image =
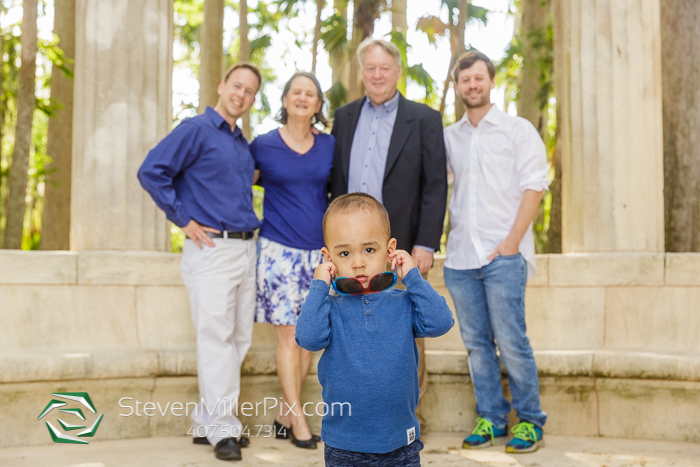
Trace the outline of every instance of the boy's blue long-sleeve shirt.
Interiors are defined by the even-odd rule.
[[[313,280],[296,326],[296,343],[311,352],[325,349],[318,366],[318,374],[328,412],[323,419],[322,436],[323,442],[338,449],[370,453],[386,453],[406,445],[420,437],[420,428],[415,413],[419,395],[418,371],[418,353],[414,338],[443,336],[455,323],[445,300],[421,276],[416,267],[403,278],[407,291],[393,289],[378,293],[355,296],[329,296],[329,285],[321,280]]]

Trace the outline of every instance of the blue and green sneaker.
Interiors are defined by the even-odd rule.
[[[522,421],[510,429],[514,436],[506,445],[506,452],[511,453],[527,453],[536,451],[540,447],[544,445],[543,434],[543,430],[530,422]]]
[[[497,444],[501,444],[505,442],[507,433],[507,429],[500,429],[496,427],[488,420],[478,416],[476,419],[477,424],[470,436],[464,439],[462,447],[465,449],[476,449],[489,447]]]

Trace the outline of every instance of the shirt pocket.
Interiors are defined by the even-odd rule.
[[[501,190],[507,189],[510,185],[512,177],[513,167],[514,160],[509,156],[491,153],[482,155],[480,159],[482,171],[486,185],[489,187]]]

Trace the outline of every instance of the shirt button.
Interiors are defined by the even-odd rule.
[[[366,315],[370,315],[371,314],[369,309],[368,311],[367,309],[366,314]]]
[[[367,299],[365,299],[364,302],[365,304],[369,304],[371,302]]]

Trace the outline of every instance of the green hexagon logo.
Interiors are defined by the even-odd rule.
[[[87,440],[79,438],[92,437],[94,436],[103,418],[101,413],[89,427],[85,424],[86,418],[81,408],[71,408],[65,407],[70,403],[65,401],[80,403],[92,413],[97,414],[96,409],[87,392],[61,392],[59,393],[52,393],[52,397],[60,398],[51,400],[36,419],[40,420],[55,409],[62,413],[71,416],[69,417],[63,416],[72,422],[76,421],[75,417],[81,421],[77,423],[69,423],[57,417],[57,422],[63,431],[57,428],[48,421],[45,422],[52,439],[55,443],[90,444]],[[82,429],[76,436],[71,436],[63,432],[64,431],[73,431]]]

